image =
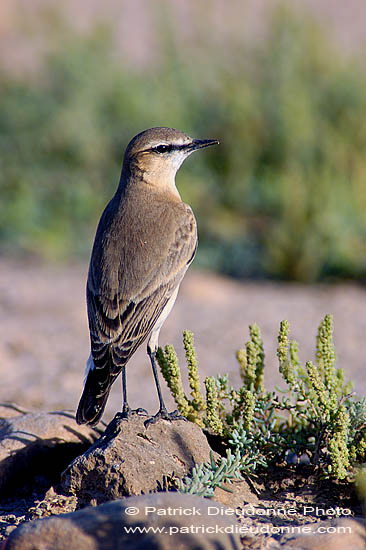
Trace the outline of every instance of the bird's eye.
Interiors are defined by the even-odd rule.
[[[168,145],[162,144],[157,146],[153,149],[157,152],[163,154],[161,153],[166,153],[171,151],[172,149],[172,145]]]

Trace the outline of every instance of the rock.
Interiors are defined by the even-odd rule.
[[[14,403],[0,403],[0,423],[2,419],[3,419],[15,417],[29,412],[31,412],[27,410],[20,407]]]
[[[257,504],[259,501],[258,497],[245,480],[240,481],[234,481],[231,483],[225,483],[223,486],[229,490],[230,492],[223,489],[217,487],[215,490],[214,500],[231,508],[239,508],[248,503],[253,504]]]
[[[0,419],[0,494],[4,496],[15,487],[19,487],[34,479],[36,475],[41,475],[51,480],[59,481],[58,477],[69,462],[76,456],[81,453],[94,442],[99,433],[89,427],[76,425],[73,413],[62,411],[43,413],[33,413],[19,414],[19,410],[14,410],[15,416]]]
[[[216,549],[237,550],[241,549],[240,538],[236,532],[238,525],[235,520],[235,515],[225,515],[230,511],[224,506],[196,496],[177,493],[156,493],[122,499],[61,516],[38,520],[20,526],[10,536],[3,550],[146,550],[212,550]],[[144,533],[126,531],[138,527],[150,528],[150,532]]]
[[[287,535],[281,538],[281,544],[280,548],[284,550],[364,550],[366,547],[366,523],[364,519],[355,519],[342,517],[335,520],[324,521],[300,526],[301,534],[293,536]],[[304,528],[308,530],[305,534]]]
[[[127,496],[150,492],[164,487],[167,479],[174,475],[181,477],[187,474],[194,464],[210,460],[210,448],[201,429],[193,423],[180,420],[172,421],[160,420],[146,429],[144,425],[145,417],[134,415],[127,421],[116,416],[109,425],[104,435],[89,448],[83,455],[76,458],[62,475],[61,483],[65,492],[78,496],[79,504],[101,503]]]

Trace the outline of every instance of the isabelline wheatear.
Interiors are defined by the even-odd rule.
[[[126,149],[119,186],[116,193],[103,212],[97,230],[91,257],[87,283],[87,302],[91,347],[91,352],[88,362],[84,389],[78,408],[76,418],[79,424],[95,425],[102,416],[111,386],[122,371],[123,402],[122,417],[128,418],[129,414],[143,410],[131,411],[127,402],[126,377],[126,363],[148,336],[147,352],[150,358],[160,403],[159,412],[147,422],[153,422],[160,417],[170,419],[179,416],[176,411],[168,414],[163,400],[155,361],[159,332],[175,301],[182,278],[194,257],[197,246],[197,230],[195,218],[190,207],[182,202],[175,184],[175,174],[184,161],[193,151],[219,143],[215,140],[195,140],[182,132],[171,128],[158,127],[147,130],[134,137]]]

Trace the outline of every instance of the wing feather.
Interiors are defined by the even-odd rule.
[[[101,392],[106,390],[135,351],[149,335],[174,291],[181,281],[189,265],[193,259],[197,246],[197,233],[195,220],[192,211],[188,206],[184,205],[186,209],[183,222],[176,229],[154,270],[151,265],[146,265],[146,274],[140,265],[139,275],[140,285],[133,299],[129,300],[123,295],[123,290],[128,285],[124,278],[128,276],[128,269],[120,268],[118,276],[119,283],[118,288],[108,288],[108,275],[104,275],[102,288],[94,283],[97,278],[92,274],[95,267],[92,258],[87,287],[87,299],[92,355],[96,369],[100,372]],[[115,273],[111,278],[115,281]]]

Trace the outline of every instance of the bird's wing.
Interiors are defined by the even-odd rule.
[[[186,207],[185,214],[182,221],[168,240],[157,264],[153,270],[142,261],[142,266],[147,266],[144,274],[144,267],[140,267],[139,288],[134,290],[134,298],[129,300],[124,294],[125,283],[124,279],[129,270],[124,270],[122,265],[120,270],[118,288],[112,291],[100,293],[93,283],[93,265],[89,273],[87,288],[87,297],[89,322],[92,352],[94,363],[97,368],[105,371],[106,384],[107,378],[117,376],[121,368],[150,333],[174,291],[181,281],[189,265],[194,257],[197,246],[197,233],[195,219],[190,208]]]

